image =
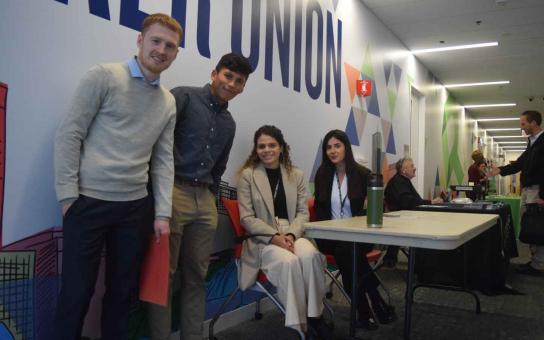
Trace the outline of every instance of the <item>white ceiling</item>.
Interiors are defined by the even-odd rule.
[[[448,89],[461,105],[516,102],[517,107],[468,109],[472,118],[509,117],[519,117],[520,113],[526,110],[537,110],[544,115],[544,0],[360,0],[411,50],[498,41],[500,46],[446,52],[422,54],[417,57],[439,80],[442,84],[506,80],[510,80],[511,84]],[[481,123],[482,128],[519,127],[519,121]],[[520,135],[519,131],[488,132],[492,135]]]

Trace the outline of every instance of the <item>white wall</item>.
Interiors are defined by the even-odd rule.
[[[266,1],[261,1],[260,57],[256,71],[250,78],[245,91],[228,106],[237,122],[237,132],[227,170],[224,179],[234,185],[237,171],[250,151],[253,132],[262,124],[274,124],[281,128],[292,147],[292,158],[309,176],[313,168],[321,138],[330,128],[346,129],[351,108],[368,111],[369,99],[355,98],[352,104],[346,70],[349,64],[356,69],[371,70],[378,100],[380,116],[365,113],[359,126],[360,146],[355,146],[355,152],[371,160],[370,139],[373,132],[380,131],[385,137],[391,123],[397,153],[387,153],[387,162],[391,164],[402,155],[404,144],[409,144],[410,132],[409,90],[412,83],[424,96],[426,104],[425,191],[429,192],[434,189],[436,171],[444,172],[444,149],[441,142],[442,117],[447,94],[443,88],[382,23],[357,0],[319,1],[302,0],[302,9],[317,3],[323,14],[324,36],[317,37],[314,18],[314,42],[327,36],[327,11],[332,15],[334,40],[337,44],[338,21],[342,21],[341,106],[335,106],[335,90],[331,88],[331,104],[325,102],[324,87],[318,99],[309,98],[304,79],[305,53],[305,37],[302,43],[302,88],[300,92],[293,90],[294,31],[295,1],[291,1],[291,29],[289,87],[282,86],[277,43],[274,33],[273,81],[264,79]],[[88,1],[68,1],[68,6],[54,0],[4,0],[0,14],[0,38],[2,42],[0,80],[9,85],[7,121],[7,157],[3,237],[4,245],[62,222],[54,191],[52,158],[54,133],[81,75],[94,63],[128,60],[136,51],[136,31],[119,24],[120,7],[128,1],[114,0],[108,1],[111,21],[89,13]],[[202,85],[209,81],[209,74],[221,55],[231,51],[232,1],[211,1],[210,59],[201,56],[197,48],[197,0],[189,0],[187,6],[186,43],[172,67],[163,74],[161,82],[169,88],[180,85]],[[139,10],[146,12],[163,11],[169,13],[174,1],[140,1]],[[251,1],[243,0],[243,50],[248,54]],[[401,70],[399,79],[386,78],[387,70],[395,65]],[[462,147],[460,154],[465,157],[472,146]],[[396,101],[393,108],[389,103],[391,93],[395,94]],[[311,58],[315,64],[317,53],[315,43]],[[303,38],[305,34],[306,20],[303,14]],[[317,77],[315,68],[312,73],[312,82]],[[461,129],[463,134],[472,133],[467,129]],[[325,67],[322,80],[325,87]]]

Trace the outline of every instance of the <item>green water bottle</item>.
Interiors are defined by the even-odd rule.
[[[367,227],[372,228],[381,228],[383,223],[383,205],[384,195],[383,176],[380,174],[372,173],[369,177],[368,187],[367,192]]]

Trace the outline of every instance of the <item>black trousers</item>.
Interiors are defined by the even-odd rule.
[[[54,327],[54,340],[80,340],[83,322],[93,295],[101,258],[102,249],[106,246],[106,267],[105,284],[106,290],[103,300],[101,323],[102,340],[127,340],[127,328],[130,305],[137,293],[141,262],[152,231],[154,218],[153,199],[149,196],[139,200],[122,202],[104,201],[84,196],[80,196],[67,211],[63,220],[63,243],[61,289],[58,299]]]
[[[398,252],[400,248],[399,246],[393,246],[389,245],[387,248],[386,255],[385,253],[384,259],[386,259],[392,261],[396,263],[398,258]]]
[[[333,254],[339,270],[342,276],[342,280],[345,291],[352,297],[352,283],[353,243],[350,242],[317,239],[316,242],[320,251],[325,254]],[[357,282],[361,289],[358,294],[358,299],[359,313],[369,316],[368,305],[365,294],[375,292],[379,284],[379,281],[372,270],[365,255],[373,249],[373,244],[359,243],[357,245],[360,260],[357,264],[359,277]]]

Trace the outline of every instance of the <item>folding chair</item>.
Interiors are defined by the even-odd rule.
[[[227,211],[236,242],[234,250],[234,256],[238,270],[242,251],[242,241],[248,237],[261,236],[263,235],[246,235],[246,232],[240,222],[240,217],[238,207],[238,201],[229,199],[222,198],[221,200]],[[285,309],[281,302],[275,297],[273,292],[265,286],[270,284],[263,271],[259,271],[257,280],[253,286],[247,289],[263,293],[276,305],[276,306],[285,316]],[[210,322],[209,327],[209,340],[218,340],[214,335],[214,325],[234,296],[241,290],[238,286],[228,297],[225,302],[221,305],[219,309]],[[262,315],[260,312],[260,298],[256,303],[255,319],[261,319]],[[301,340],[305,339],[304,333],[300,331],[297,331]],[[326,309],[330,311],[330,307],[326,305]]]

